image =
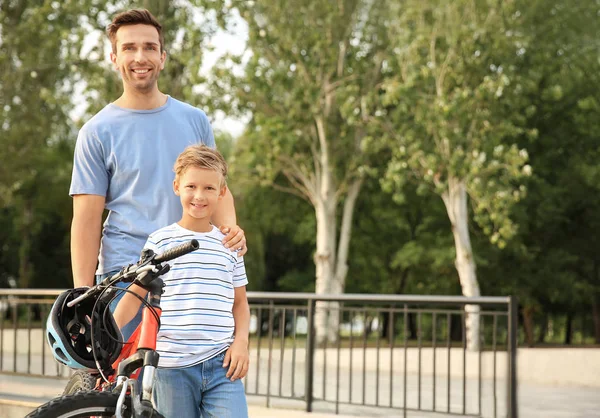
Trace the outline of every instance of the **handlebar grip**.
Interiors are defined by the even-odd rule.
[[[168,250],[163,253],[156,256],[153,261],[154,264],[158,264],[164,262],[169,261],[194,251],[199,248],[198,240],[194,239],[182,244]]]

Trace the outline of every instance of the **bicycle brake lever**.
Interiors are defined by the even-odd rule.
[[[85,292],[76,298],[72,300],[67,303],[67,307],[72,307],[74,306],[86,298],[92,293],[94,288],[90,288]]]
[[[157,267],[160,267],[160,269],[156,268],[151,271],[146,271],[139,275],[136,281],[140,286],[145,287],[150,286],[153,280],[158,277],[166,273],[170,270],[170,265],[166,264],[163,266],[158,265]]]

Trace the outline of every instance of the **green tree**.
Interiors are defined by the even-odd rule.
[[[392,75],[384,82],[383,107],[378,118],[387,133],[381,139],[386,146],[392,144],[392,156],[386,175],[388,187],[399,189],[409,176],[415,176],[442,198],[450,221],[456,250],[456,267],[464,296],[480,296],[480,291],[468,224],[468,196],[473,203],[474,217],[493,242],[502,247],[515,234],[515,226],[509,217],[511,204],[522,199],[524,187],[519,185],[520,177],[530,173],[531,167],[525,165],[528,152],[510,143],[516,136],[526,134],[535,137],[535,130],[528,132],[523,128],[525,103],[522,96],[529,80],[523,80],[519,73],[524,48],[528,46],[528,38],[518,30],[519,18],[513,2],[502,2],[462,0],[453,2],[437,1],[406,1],[398,3],[390,27],[390,34],[394,47],[389,63]],[[467,338],[470,349],[478,349],[479,342],[474,336],[478,335],[479,323],[478,314],[467,315]],[[468,312],[478,312],[478,306],[467,306]]]
[[[600,29],[598,17],[599,6],[593,2],[569,3],[563,0],[524,2],[520,7],[524,26],[531,39],[521,70],[533,83],[528,96],[530,110],[527,114],[527,126],[540,132],[538,139],[526,143],[534,168],[534,174],[527,182],[528,195],[515,215],[521,227],[514,248],[507,257],[520,268],[511,275],[516,279],[512,286],[521,299],[527,344],[544,341],[546,325],[551,314],[566,316],[568,325],[576,314],[584,318],[591,313],[596,322],[595,335],[600,342],[600,317],[592,311],[597,307],[600,284],[598,273],[598,259],[594,244],[598,231],[598,212],[597,165],[600,133],[597,122],[600,112],[599,46],[597,40]],[[540,324],[538,337],[534,335],[536,321]],[[570,333],[565,331],[565,341],[570,341]]]
[[[78,21],[86,9],[84,2],[59,2],[44,1],[40,2],[0,2],[0,109],[2,145],[0,149],[0,207],[9,209],[13,216],[13,227],[18,240],[12,242],[8,252],[19,259],[18,275],[20,287],[29,287],[35,272],[31,257],[34,240],[42,227],[45,208],[47,213],[56,209],[44,207],[45,202],[55,201],[53,194],[55,184],[65,185],[65,173],[69,169],[64,160],[57,161],[56,156],[61,154],[59,150],[73,133],[68,113],[72,108],[71,96],[74,88],[73,69],[79,60],[79,53],[85,34]]]
[[[252,115],[246,135],[252,147],[254,174],[273,187],[306,199],[314,209],[316,221],[316,251],[314,255],[316,270],[316,293],[343,293],[348,268],[347,261],[354,208],[362,186],[366,162],[363,142],[368,133],[363,112],[374,95],[374,86],[380,81],[386,43],[385,29],[380,24],[385,13],[385,5],[370,1],[346,0],[327,4],[317,1],[304,2],[293,7],[282,1],[266,3],[258,2],[234,1],[230,4],[247,22],[249,30],[248,50],[251,54],[242,76],[236,77],[230,64],[241,63],[240,58],[226,57],[220,70],[215,72],[213,97],[234,97],[233,108]],[[320,309],[316,324],[318,341],[324,340],[327,319],[324,310]],[[337,314],[332,314],[329,321],[337,321]],[[280,175],[285,177],[286,183],[278,180]]]

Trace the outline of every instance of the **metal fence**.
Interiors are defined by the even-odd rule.
[[[361,407],[373,414],[384,416],[394,409],[405,416],[408,410],[477,417],[517,417],[517,376],[516,371],[517,329],[517,304],[513,297],[483,297],[473,298],[442,296],[344,294],[319,296],[307,293],[284,293],[248,292],[251,310],[250,369],[244,381],[247,395],[263,396],[268,406],[276,399],[303,403],[306,410],[323,409],[338,412],[357,412]],[[71,372],[54,361],[43,336],[46,319],[52,303],[61,290],[0,290],[0,372],[40,376],[67,377]],[[479,324],[479,350],[473,351],[468,348],[466,321],[470,311],[464,307],[477,305],[480,310],[476,317]],[[329,328],[315,332],[321,315],[328,317]]]

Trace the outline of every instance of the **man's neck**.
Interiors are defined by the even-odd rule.
[[[151,110],[163,106],[167,100],[167,96],[156,88],[149,92],[129,91],[125,87],[124,93],[113,103],[118,106],[126,109],[145,110]]]

